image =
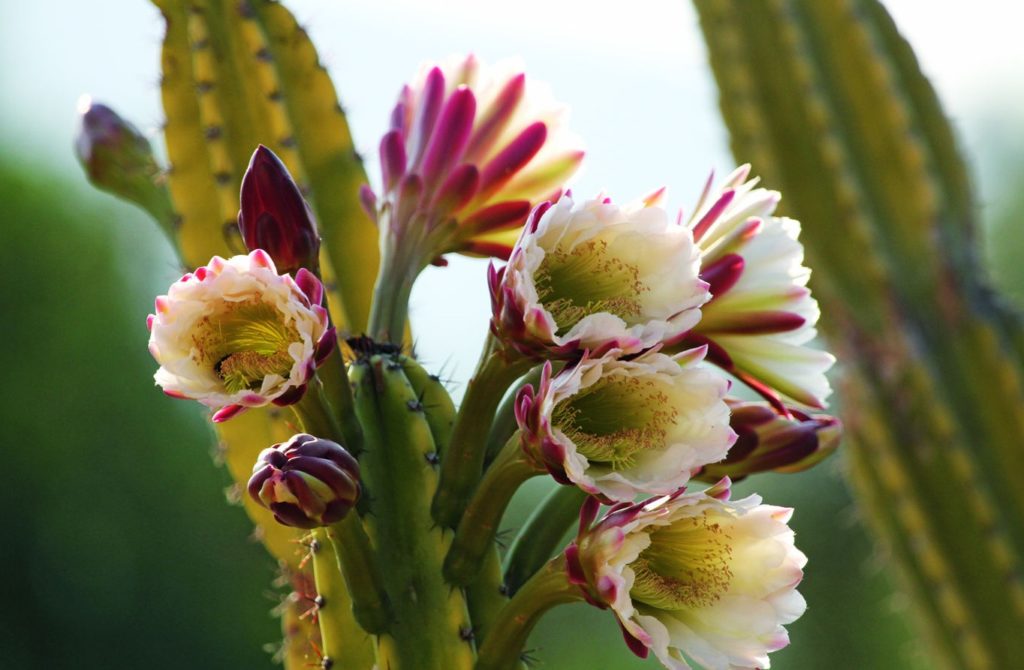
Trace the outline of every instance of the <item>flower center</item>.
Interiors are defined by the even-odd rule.
[[[540,300],[555,319],[558,326],[557,335],[563,335],[585,317],[594,313],[609,312],[629,323],[635,322],[642,313],[641,294],[650,290],[641,280],[639,268],[622,260],[610,252],[606,241],[597,239],[584,242],[567,251],[560,246],[546,253],[535,275],[535,283]]]
[[[651,532],[651,543],[630,566],[637,575],[630,594],[632,598],[653,607],[666,610],[693,609],[712,605],[728,590],[733,576],[730,566],[732,554],[731,539],[719,523],[710,522],[707,511],[698,516],[685,518]]]
[[[298,332],[291,326],[283,322],[282,315],[272,306],[256,301],[225,302],[222,310],[212,315],[206,315],[200,320],[193,336],[194,358],[203,365],[210,365],[229,393],[245,390],[259,391],[264,378],[271,375],[288,376],[294,362],[288,351],[289,344],[299,340]]]
[[[566,400],[556,405],[553,411],[553,422],[575,445],[577,450],[593,463],[606,464],[613,469],[629,468],[635,465],[638,455],[645,450],[663,448],[668,429],[675,421],[677,413],[668,401],[668,395],[650,378],[616,376],[605,376]]]

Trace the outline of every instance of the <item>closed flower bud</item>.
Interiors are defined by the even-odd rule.
[[[748,475],[764,471],[795,472],[806,470],[829,456],[839,445],[842,429],[839,419],[823,414],[810,415],[791,407],[788,416],[782,415],[766,403],[744,402],[728,399],[731,411],[730,424],[737,435],[736,441],[725,460],[705,466],[699,475],[701,480],[715,482],[726,476],[736,481]]]
[[[320,239],[313,214],[283,162],[269,149],[261,144],[254,153],[241,183],[241,208],[238,215],[238,226],[248,250],[263,249],[270,255],[280,272],[294,275],[301,267],[317,273]]]
[[[757,495],[737,501],[730,500],[728,478],[703,492],[675,494],[637,503],[615,506],[602,520],[592,524],[598,510],[595,501],[584,504],[578,538],[565,552],[569,579],[580,587],[589,603],[614,611],[631,649],[644,658],[650,651],[670,670],[689,670],[688,658],[703,668],[719,670],[761,669],[770,667],[768,654],[786,646],[789,641],[785,626],[800,617],[807,606],[796,588],[802,578],[806,556],[794,546],[794,533],[787,525],[793,510],[761,504]]]
[[[277,521],[285,525],[302,528],[315,528],[329,525],[341,520],[358,501],[361,490],[359,468],[356,459],[337,443],[302,433],[295,435],[286,442],[274,445],[260,453],[247,486],[250,495],[255,501],[272,511]]]
[[[136,127],[103,104],[96,103],[84,96],[79,102],[80,125],[75,141],[75,152],[89,179],[98,188],[133,202],[149,212],[160,224],[168,224],[173,217],[171,202],[166,190],[160,180],[160,168],[154,157],[150,143]]]

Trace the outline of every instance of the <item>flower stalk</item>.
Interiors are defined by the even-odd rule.
[[[588,497],[585,492],[575,486],[556,486],[533,511],[527,519],[509,548],[505,562],[504,584],[509,593],[514,595],[565,543],[565,537],[570,528],[578,521],[581,507]]]
[[[480,648],[475,670],[512,670],[516,668],[531,632],[543,615],[555,606],[583,600],[583,596],[579,588],[570,583],[566,572],[564,556],[559,556],[549,562],[520,589],[501,612],[493,625],[493,629],[501,631],[501,635],[489,635]]]
[[[449,448],[443,459],[438,490],[432,504],[432,514],[437,523],[446,528],[456,527],[482,472],[488,435],[498,406],[509,387],[532,366],[532,362],[503,347],[493,336],[489,336],[476,370],[468,386],[457,416]]]
[[[476,577],[485,561],[486,552],[492,547],[502,517],[512,497],[523,483],[542,472],[528,460],[520,445],[522,437],[517,433],[509,439],[498,457],[487,469],[461,519],[444,565],[445,578],[452,584],[466,586]]]

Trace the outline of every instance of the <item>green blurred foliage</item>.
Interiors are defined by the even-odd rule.
[[[279,637],[278,623],[270,617],[273,564],[260,547],[247,539],[251,528],[240,509],[225,504],[226,474],[211,464],[212,436],[194,405],[169,401],[152,384],[153,364],[146,349],[145,317],[153,299],[177,273],[170,252],[141,211],[94,192],[81,180],[72,183],[0,149],[0,197],[4,214],[3,242],[0,246],[0,316],[2,328],[0,409],[4,431],[4,484],[0,487],[3,533],[0,568],[5,580],[0,618],[0,668],[211,668],[267,666],[269,655],[261,648]]]

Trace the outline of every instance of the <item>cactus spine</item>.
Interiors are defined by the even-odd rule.
[[[785,191],[784,210],[802,220],[817,293],[825,306],[823,324],[847,369],[843,400],[850,430],[849,470],[865,508],[904,575],[940,662],[956,668],[1012,667],[1024,652],[1024,588],[1020,570],[1024,539],[1024,492],[1013,477],[1023,471],[1024,399],[1021,389],[1021,325],[986,288],[972,250],[974,211],[968,180],[948,123],[911,50],[881,5],[873,0],[758,0],[754,2],[696,0],[736,157],[756,164],[768,186]]]
[[[377,665],[398,670],[405,668],[449,670],[472,667],[474,656],[469,619],[462,592],[445,583],[440,573],[450,540],[430,516],[430,502],[437,488],[436,446],[423,404],[404,371],[413,362],[393,353],[362,352],[350,368],[350,379],[353,385],[356,413],[365,430],[365,443],[360,463],[369,504],[366,526],[377,547],[382,565],[388,566],[382,576],[394,616],[391,630],[378,638]]]

